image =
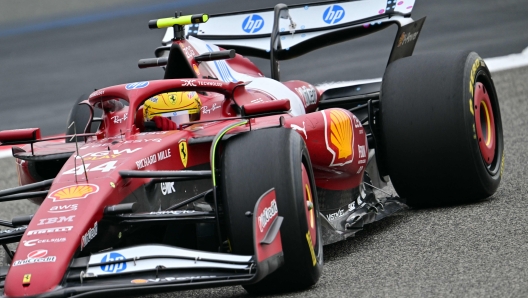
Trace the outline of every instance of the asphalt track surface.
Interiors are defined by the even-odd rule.
[[[528,217],[524,208],[527,199],[528,125],[528,67],[493,73],[501,105],[505,145],[505,169],[501,186],[492,198],[477,203],[439,208],[406,211],[369,226],[354,238],[324,248],[325,269],[319,283],[307,291],[285,294],[281,297],[528,297]],[[47,134],[63,133],[71,101],[81,93],[108,85],[161,77],[160,70],[137,70],[135,65],[136,59],[150,57],[163,33],[146,29],[146,20],[168,15],[162,12],[151,12],[146,14],[130,15],[99,22],[26,33],[0,38],[0,129],[41,126]],[[418,1],[413,15],[415,19],[429,15],[415,53],[431,52],[436,50],[473,49],[486,58],[519,52],[528,45],[527,20],[528,5],[521,1],[488,1]],[[281,65],[284,79],[300,78],[315,82],[380,77],[389,50],[378,45],[385,35],[381,35],[332,47]],[[247,294],[240,286],[147,296],[152,297],[243,297]],[[18,185],[13,158],[0,159],[0,189]],[[22,201],[2,203],[0,218],[9,219],[16,215],[31,214],[36,207]],[[203,11],[216,12],[235,10],[235,5],[211,3],[189,8],[189,12]],[[241,9],[256,7],[255,3],[240,3],[237,7]],[[271,1],[259,1],[259,6],[271,6]],[[354,56],[359,62],[354,65],[342,61],[353,61]],[[267,69],[267,64],[260,62],[261,69]],[[345,71],[349,66],[355,71]]]
[[[275,0],[244,1],[198,0],[153,0],[146,2],[134,1],[121,9],[104,7],[98,12],[89,4],[84,11],[76,10],[68,15],[61,15],[46,19],[36,17],[26,20],[20,9],[12,11],[21,14],[20,22],[0,23],[0,130],[28,127],[41,127],[43,135],[64,134],[67,117],[74,101],[82,94],[91,92],[96,88],[131,82],[163,78],[162,69],[137,69],[138,59],[153,57],[153,50],[159,46],[165,30],[148,30],[147,23],[150,19],[172,16],[176,8],[186,13],[217,13],[274,6]],[[467,1],[445,0],[417,0],[412,16],[416,19],[428,16],[414,53],[468,49],[476,51],[484,58],[500,56],[521,52],[528,44],[528,5],[525,0],[477,0]],[[282,80],[299,79],[314,83],[382,77],[396,30],[392,27],[376,34],[316,51],[299,58],[281,63],[281,76]],[[269,62],[257,59],[258,65],[266,74],[269,69]],[[308,2],[297,0],[284,2],[288,4]],[[58,1],[46,0],[50,4]],[[20,3],[32,3],[28,0]]]

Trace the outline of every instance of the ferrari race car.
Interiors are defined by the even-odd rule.
[[[139,60],[139,67],[164,67],[164,79],[109,86],[82,97],[71,111],[65,142],[41,137],[39,128],[0,131],[0,142],[11,147],[18,169],[20,186],[0,191],[0,201],[28,199],[40,206],[36,213],[1,221],[0,240],[11,263],[0,270],[0,277],[5,297],[81,297],[107,295],[137,295],[191,288],[241,285],[251,294],[304,289],[318,282],[323,266],[323,246],[351,237],[367,225],[408,207],[434,206],[479,200],[494,194],[500,182],[504,163],[501,117],[496,91],[486,63],[474,52],[440,53],[411,56],[425,19],[414,21],[410,16],[415,1],[370,0],[366,1],[340,1],[291,6],[279,4],[272,9],[213,15],[182,15],[149,21],[149,28],[168,28],[161,47],[156,49],[156,58]],[[318,87],[303,81],[280,82],[279,61],[291,59],[322,47],[372,33],[395,24],[398,30],[383,78],[336,88]],[[270,79],[244,56],[267,58],[272,66]],[[390,180],[399,197],[382,190]],[[14,253],[6,245],[19,242]]]

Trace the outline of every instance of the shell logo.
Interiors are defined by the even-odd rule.
[[[352,162],[353,161],[354,153],[352,149],[353,141],[353,129],[351,117],[347,112],[335,109],[328,112],[322,112],[325,123],[325,138],[327,148],[333,157],[330,166],[342,166]]]
[[[63,187],[56,190],[51,193],[48,197],[49,198],[53,199],[54,202],[58,202],[68,200],[79,199],[83,199],[90,195],[99,191],[99,186],[94,184],[85,184],[83,185],[75,185]]]

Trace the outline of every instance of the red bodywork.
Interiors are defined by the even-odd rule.
[[[260,103],[284,99],[273,97],[273,92],[265,93],[246,90],[245,84],[203,79],[152,80],[144,87],[131,89],[124,85],[113,86],[95,91],[86,102],[93,106],[118,98],[130,102],[123,110],[106,113],[97,136],[88,138],[86,143],[79,144],[79,155],[84,161],[73,153],[56,177],[46,197],[28,227],[18,247],[5,282],[5,295],[17,297],[35,295],[56,289],[62,282],[72,259],[87,243],[82,237],[101,220],[105,206],[117,204],[151,179],[122,179],[118,172],[124,170],[179,170],[210,163],[209,157],[211,142],[193,142],[201,138],[214,136],[226,126],[240,120],[227,118],[240,117],[234,106],[251,108],[251,104],[258,98]],[[305,89],[316,89],[309,84],[298,80],[284,83],[290,89],[297,94],[304,104],[307,114],[295,116],[287,113],[251,118],[248,124],[234,129],[229,134],[239,133],[280,125],[280,117],[284,118],[284,127],[293,129],[301,135],[307,144],[317,186],[325,189],[338,190],[351,189],[360,185],[367,162],[368,152],[365,132],[359,120],[349,111],[341,109],[329,109],[315,112],[318,102],[307,102]],[[208,96],[201,96],[202,104],[200,121],[218,120],[210,122],[198,123],[173,131],[141,132],[136,123],[136,112],[145,100],[159,93],[184,90],[205,91]],[[34,145],[35,156],[75,150],[75,143],[62,144],[42,142]],[[230,63],[233,69],[257,77],[263,74],[246,59],[238,55]],[[36,181],[24,160],[17,160],[21,185]],[[214,75],[205,68],[197,67],[200,76]],[[29,282],[23,283],[24,278],[31,273]],[[240,165],[252,167],[241,160]],[[190,65],[198,65],[190,58]],[[102,235],[106,232],[99,230],[97,234]],[[40,240],[52,240],[56,242],[44,242]],[[29,145],[23,149],[30,152]]]

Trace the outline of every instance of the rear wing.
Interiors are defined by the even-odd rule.
[[[276,8],[212,15],[206,23],[198,23],[188,26],[187,34],[227,49],[235,49],[238,54],[269,59],[287,60],[307,53],[313,50],[352,39],[381,30],[393,24],[397,24],[399,28],[413,22],[410,15],[416,0],[369,0],[365,1],[336,1],[285,6],[279,12]],[[163,40],[164,45],[170,44],[174,34],[172,28],[168,28]],[[270,40],[272,36],[277,38],[276,49],[271,49]],[[278,19],[278,26],[274,27],[274,19]],[[270,52],[276,55],[270,58]],[[400,31],[396,39],[400,39]],[[273,35],[277,29],[277,36]]]

